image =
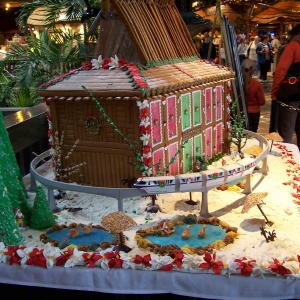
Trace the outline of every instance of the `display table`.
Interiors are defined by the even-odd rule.
[[[114,294],[170,294],[211,299],[241,300],[242,299],[260,299],[264,300],[271,299],[300,299],[300,281],[277,278],[273,276],[262,279],[258,278],[251,278],[240,276],[230,276],[230,278],[213,274],[196,274],[177,272],[151,271],[125,270],[121,269],[105,270],[94,269],[83,267],[70,268],[58,267],[50,269],[46,269],[28,266],[25,271],[21,267],[16,265],[10,266],[6,264],[0,264],[0,282],[7,284],[23,285],[35,287],[43,287],[60,289],[90,291]],[[27,299],[25,294],[23,298]]]
[[[35,266],[28,266],[23,270],[20,265],[15,264],[11,266],[6,263],[0,263],[0,290],[8,290],[14,293],[21,293],[22,300],[33,299],[32,295],[42,288],[51,289],[59,293],[46,299],[42,292],[42,300],[52,299],[67,291],[71,294],[66,297],[79,297],[79,291],[90,298],[91,292],[95,297],[105,294],[104,300],[113,299],[137,299],[135,297],[150,299],[157,299],[157,294],[165,294],[164,299],[182,299],[186,297],[193,297],[207,299],[246,300],[253,299],[263,300],[274,299],[282,300],[293,299],[300,299],[300,280],[280,276],[264,274],[264,277],[247,277],[239,275],[233,275],[229,277],[222,275],[173,271],[142,271],[131,269],[122,269],[116,268],[108,270],[97,267],[93,269],[86,266],[77,266],[72,268],[58,267],[47,269]],[[293,155],[295,162],[300,163],[300,156],[297,146],[289,144],[289,154]],[[296,234],[294,239],[295,245],[299,243]],[[285,238],[279,235],[278,239],[282,240]],[[283,259],[288,261],[288,255]],[[267,255],[273,257],[272,252]],[[19,295],[13,298],[18,299]]]

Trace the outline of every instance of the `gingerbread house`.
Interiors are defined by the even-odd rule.
[[[124,182],[145,175],[186,173],[191,171],[196,156],[204,156],[209,158],[224,150],[227,145],[228,113],[230,82],[234,77],[232,70],[200,59],[189,33],[175,5],[174,0],[112,0],[103,2],[99,40],[93,65],[86,63],[80,68],[44,84],[40,88],[39,93],[45,100],[49,108],[50,140],[54,144],[53,135],[63,136],[61,143],[61,162],[62,166],[79,164],[85,162],[79,173],[71,174],[66,180],[87,185],[109,187],[124,187]],[[72,155],[68,155],[72,148]]]

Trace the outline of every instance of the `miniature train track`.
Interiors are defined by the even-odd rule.
[[[51,210],[57,210],[54,197],[54,189],[61,190],[75,191],[90,194],[100,195],[115,198],[118,202],[118,210],[123,212],[123,199],[131,197],[144,196],[152,194],[150,190],[145,187],[135,188],[112,188],[89,186],[81,185],[74,183],[66,183],[47,178],[39,173],[36,167],[47,158],[51,157],[51,151],[49,150],[39,155],[31,162],[30,166],[31,182],[30,191],[35,191],[37,187],[36,182],[37,181],[46,187],[48,191],[48,199]],[[184,190],[179,188],[180,182],[176,180],[177,187],[171,190],[165,189],[155,189],[155,194],[173,193],[180,192],[202,192],[202,196],[200,216],[203,217],[207,217],[211,216],[208,210],[208,202],[207,195],[208,191],[226,182],[229,182],[237,178],[232,176],[232,180],[226,173],[225,176],[219,178],[211,183],[207,179],[202,181],[197,185],[185,185]],[[252,160],[252,165],[246,176],[246,182],[244,192],[246,194],[251,192],[251,179],[250,177],[255,167],[259,162],[263,162],[260,172],[265,176],[267,173],[267,157],[269,153],[269,145],[267,140],[258,134],[250,131],[244,130],[245,134],[253,137],[259,142],[259,146],[264,149],[262,153]],[[201,174],[200,172],[198,173],[188,173],[189,177],[193,174]],[[215,170],[210,170],[210,174],[214,173]],[[151,177],[152,180],[157,177]]]

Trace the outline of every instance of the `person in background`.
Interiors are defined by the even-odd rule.
[[[275,36],[273,40],[271,41],[271,45],[273,49],[274,53],[273,59],[273,63],[271,63],[271,72],[274,77],[274,73],[276,69],[277,63],[277,56],[278,50],[281,45],[280,38],[279,34],[275,34]]]
[[[240,63],[244,62],[243,61],[246,57],[248,46],[246,43],[246,40],[243,38],[241,38],[239,42],[238,48],[238,52]]]
[[[298,147],[300,150],[300,97],[299,93],[290,98],[280,99],[276,95],[283,81],[288,80],[292,89],[298,85],[300,65],[300,24],[298,24],[289,32],[290,38],[290,42],[285,47],[275,71],[271,93],[272,102],[278,100],[278,132],[283,139],[285,143],[291,143],[294,132],[296,133]],[[290,82],[291,78],[296,79]],[[294,74],[292,70],[296,70]]]
[[[209,61],[214,61],[216,57],[216,49],[215,45],[211,42],[211,38],[208,33],[205,33],[204,36],[204,41],[201,46],[199,53],[201,58],[204,59],[208,59],[208,55],[210,43],[212,45],[211,47],[211,51]]]
[[[243,84],[245,96],[248,114],[248,128],[250,131],[257,132],[259,124],[260,116],[260,106],[265,105],[265,98],[263,90],[261,83],[256,80],[252,78],[256,68],[253,60],[246,58],[243,62],[241,66],[244,85]]]
[[[257,55],[259,64],[260,66],[260,82],[264,82],[264,83],[268,82],[267,79],[267,72],[269,71],[272,59],[272,47],[269,41],[269,36],[267,35],[263,35],[262,40],[262,41],[258,43],[256,50]]]
[[[251,38],[249,46],[247,52],[247,57],[253,61],[255,65],[255,70],[253,74],[253,78],[258,78],[259,71],[260,67],[258,61],[256,50],[257,46],[259,42],[259,37],[257,36],[255,36]]]
[[[222,43],[222,48],[221,46],[220,50],[221,64],[225,66],[226,64],[226,57],[225,52],[224,43]]]

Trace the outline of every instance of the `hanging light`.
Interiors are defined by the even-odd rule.
[[[6,3],[5,8],[5,10],[9,10],[10,6],[10,4],[8,3]]]

